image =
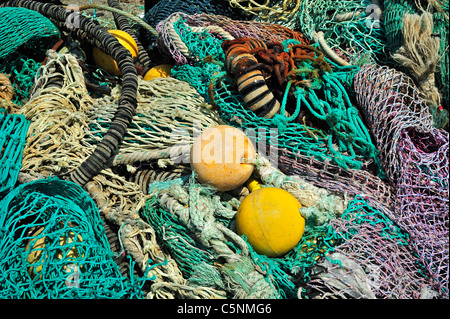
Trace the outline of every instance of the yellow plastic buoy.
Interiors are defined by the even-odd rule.
[[[145,74],[144,79],[146,81],[148,81],[155,78],[162,77],[167,77],[171,76],[171,73],[172,65],[166,64],[160,64],[162,65],[158,65],[152,68]]]
[[[248,180],[254,169],[254,161],[256,157],[256,152],[250,139],[239,129],[226,125],[220,125],[205,130],[201,135],[196,138],[191,149],[190,160],[192,170],[196,172],[198,180],[202,183],[210,185],[219,191],[230,191],[242,185]]]
[[[28,273],[33,277],[40,273],[42,271],[42,267],[45,260],[42,256],[46,248],[45,245],[46,237],[44,236],[34,241],[32,238],[27,244],[25,250],[26,251],[31,250],[27,257],[27,262],[31,265],[28,269]],[[78,250],[75,246],[68,250],[63,247],[73,242],[75,236],[74,232],[70,231],[67,236],[60,236],[60,243],[61,249],[56,250],[54,256],[58,259],[62,259],[63,257],[67,260],[74,260],[80,256]],[[40,227],[31,237],[37,237],[44,231],[44,227]],[[70,265],[64,265],[64,270],[70,273]],[[78,233],[76,241],[81,243],[82,238]],[[30,243],[33,242],[33,245],[30,249]]]
[[[96,64],[108,72],[114,75],[120,76],[121,72],[115,60],[109,55],[105,53],[95,46],[93,49],[93,57]],[[108,30],[108,32],[114,36],[125,48],[129,50],[133,58],[138,56],[138,48],[136,43],[134,39],[127,33],[123,31],[119,30]]]
[[[284,255],[296,246],[303,235],[305,224],[305,220],[299,210],[302,207],[295,197],[288,192],[278,188],[269,187],[261,188],[257,185],[248,184],[251,193],[245,197],[238,209],[236,216],[236,230],[239,235],[245,235],[249,243],[256,252],[271,257],[279,257]]]

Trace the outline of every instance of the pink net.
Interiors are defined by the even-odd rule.
[[[447,132],[435,129],[428,133],[420,133],[413,128],[402,131],[398,145],[402,173],[397,182],[397,190],[393,220],[411,235],[411,246],[427,269],[433,282],[433,288],[443,293],[448,299],[449,259],[449,234],[448,230],[449,216],[448,183],[449,170],[448,151],[449,140]]]
[[[432,287],[444,298],[448,298],[449,259],[448,216],[449,207],[448,192],[449,163],[448,158],[448,132],[433,128],[432,117],[412,80],[402,73],[395,70],[374,65],[363,66],[355,78],[355,89],[358,101],[373,131],[385,170],[395,189],[394,209],[390,218],[410,235],[410,246],[426,269]]]
[[[310,293],[315,292],[323,298],[394,299],[414,299],[436,297],[435,293],[428,284],[426,276],[416,257],[408,245],[408,235],[383,214],[374,209],[365,201],[361,197],[357,197],[349,206],[342,218],[331,220],[330,225],[335,233],[335,239],[338,243],[333,251],[327,255],[327,259],[317,265],[315,270],[318,274],[306,285]],[[322,272],[324,267],[327,272]]]
[[[294,39],[304,43],[309,43],[309,39],[301,33],[281,25],[266,22],[233,20],[227,17],[220,15],[211,15],[203,13],[201,14],[196,14],[187,16],[187,24],[194,26],[207,26],[214,25],[219,27],[231,34],[235,38],[255,38],[267,42],[273,41],[276,42],[281,42],[287,39]]]
[[[322,161],[317,160],[310,156],[305,156],[301,154],[294,154],[287,150],[283,150],[279,159],[279,167],[281,171],[287,175],[294,175],[299,176],[306,181],[311,183],[316,186],[328,189],[333,192],[345,193],[351,196],[360,195],[371,200],[373,206],[380,210],[387,208],[393,209],[393,190],[392,186],[386,183],[376,176],[370,173],[371,168],[366,163],[360,170],[354,169],[345,169],[326,160]]]

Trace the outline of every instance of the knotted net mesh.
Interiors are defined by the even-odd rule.
[[[21,168],[22,158],[22,154],[25,144],[25,139],[29,125],[29,121],[27,121],[23,115],[7,114],[6,110],[0,107],[0,198],[13,189],[16,183],[19,172]]]
[[[431,287],[444,296],[448,296],[448,211],[449,207],[448,196],[448,132],[434,128],[432,124],[432,118],[411,79],[404,74],[389,68],[375,65],[366,65],[355,77],[355,89],[358,100],[372,126],[382,162],[385,167],[387,175],[395,187],[395,199],[392,220],[411,235],[411,245],[426,268],[433,283]]]
[[[315,39],[319,33],[323,33],[323,37],[332,50],[343,59],[348,62],[354,63],[366,59],[373,59],[376,61],[386,61],[389,59],[386,44],[385,28],[382,19],[381,1],[361,1],[347,0],[343,1],[321,0],[307,0],[301,2],[301,7],[297,14],[297,18],[299,22],[299,29],[312,39]]]
[[[278,91],[277,96],[282,106],[280,113],[270,119],[260,118],[248,109],[241,94],[237,92],[234,80],[225,66],[226,60],[221,46],[226,42],[219,31],[210,34],[206,29],[194,29],[182,17],[177,20],[165,20],[159,24],[161,33],[172,37],[172,42],[164,41],[168,46],[167,51],[173,53],[174,57],[184,64],[177,65],[172,71],[173,76],[191,84],[209,101],[216,106],[222,119],[228,124],[252,131],[265,128],[267,132],[264,136],[269,145],[275,146],[277,142],[280,149],[286,149],[292,152],[314,157],[319,160],[332,159],[345,168],[361,168],[366,158],[371,158],[379,170],[378,155],[370,139],[369,134],[356,108],[352,105],[347,88],[357,67],[341,67],[325,59],[322,53],[312,46],[303,47],[307,41],[289,39],[277,45],[290,56],[289,62],[281,61],[281,54],[267,51],[271,56],[267,59],[263,50],[259,56],[261,69],[267,71],[266,77],[273,83],[272,91]],[[292,70],[289,76],[277,74],[272,70],[270,65],[266,67],[263,63],[272,63],[280,64],[280,69]],[[183,48],[183,52],[171,49],[172,45]],[[247,38],[237,38],[235,46]],[[270,129],[279,130],[273,135],[269,134]],[[176,31],[176,37],[170,34],[169,30]],[[189,19],[197,20],[198,16]],[[284,114],[285,109],[290,115]]]
[[[417,257],[409,247],[411,237],[384,213],[373,208],[370,203],[359,195],[351,202],[341,218],[330,221],[330,239],[336,243],[328,252],[326,258],[321,260],[314,268],[314,278],[308,282],[305,291],[311,294],[319,294],[320,298],[409,299],[430,298],[439,294],[429,286],[424,267]]]
[[[60,37],[60,32],[52,22],[41,14],[35,11],[24,8],[12,8],[7,7],[3,8],[0,8],[0,59],[12,53],[18,48],[23,45],[26,45],[28,49],[45,51],[49,42],[53,42]],[[9,30],[14,30],[14,32],[9,32]],[[46,41],[42,40],[46,37]]]
[[[83,298],[141,298],[143,294],[141,289],[145,282],[136,278],[134,282],[124,280],[114,259],[115,257],[108,243],[98,209],[90,196],[76,184],[54,178],[39,180],[24,184],[11,191],[0,203],[0,228],[4,229],[0,242],[1,269],[0,284],[3,298],[14,299],[28,298],[32,299],[53,298],[64,299]]]

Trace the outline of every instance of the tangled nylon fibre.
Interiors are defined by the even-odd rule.
[[[448,19],[448,4],[419,5],[429,1],[375,1],[386,14],[380,21],[369,20],[364,1],[267,1],[263,4],[252,1],[224,1],[214,8],[214,0],[201,0],[193,12],[181,5],[179,11],[167,1],[160,0],[144,18],[141,26],[130,27],[131,20],[117,0],[108,0],[109,7],[95,6],[95,10],[111,10],[118,28],[126,31],[136,40],[140,53],[135,59],[98,23],[82,14],[78,30],[64,24],[69,14],[64,8],[29,0],[10,0],[0,7],[29,10],[40,14],[62,31],[60,44],[49,43],[43,60],[20,48],[0,59],[0,93],[9,93],[0,103],[0,289],[2,298],[50,298],[223,299],[227,298],[328,299],[411,299],[448,298],[448,133],[445,129],[445,113],[436,102],[445,103],[445,84],[441,83],[442,61],[410,45],[417,37],[437,55],[446,51],[435,35],[447,32],[439,19]],[[245,238],[236,234],[235,217],[241,202],[251,191],[246,185],[223,193],[198,182],[189,165],[189,151],[195,138],[206,129],[223,123],[242,129],[258,147],[252,177],[263,187],[276,187],[291,193],[301,204],[300,212],[307,222],[300,242],[287,254],[274,259],[257,253]],[[116,59],[123,76],[107,76],[80,53],[84,43],[102,48]],[[143,80],[143,76],[153,65],[155,57],[173,65],[170,77]],[[416,34],[409,31],[420,20],[427,26]],[[65,31],[81,44],[67,46]],[[434,75],[419,82],[427,71]]]

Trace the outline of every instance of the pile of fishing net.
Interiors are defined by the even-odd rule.
[[[386,40],[398,69],[409,75],[418,87],[433,117],[433,125],[438,128],[445,128],[448,132],[448,119],[449,97],[448,80],[449,74],[448,34],[449,30],[448,23],[449,1],[440,1],[427,3],[425,8],[417,1],[413,2],[409,1],[391,0],[385,2],[385,14]]]
[[[327,166],[343,170],[352,176],[352,170],[370,171],[374,175],[374,187],[386,188],[379,178],[384,175],[379,163],[377,151],[372,143],[367,129],[359,113],[350,99],[352,92],[351,84],[353,75],[359,68],[355,66],[340,66],[327,59],[315,46],[305,44],[309,42],[300,34],[283,33],[284,27],[278,27],[279,33],[272,32],[272,39],[255,29],[252,36],[267,43],[279,40],[278,49],[285,52],[274,53],[272,49],[260,48],[259,61],[264,61],[264,53],[274,60],[282,56],[289,56],[288,62],[297,65],[294,70],[286,68],[283,75],[267,71],[267,85],[279,103],[279,111],[270,118],[259,116],[246,105],[245,98],[236,87],[224,53],[221,47],[225,45],[230,48],[244,46],[251,42],[250,38],[240,38],[238,33],[230,34],[229,38],[221,39],[222,32],[210,33],[205,29],[196,30],[197,26],[225,31],[223,24],[216,25],[217,21],[226,21],[203,15],[184,16],[178,13],[179,20],[172,23],[172,17],[160,23],[164,40],[168,51],[175,56],[184,57],[178,61],[190,61],[185,64],[178,64],[172,70],[172,76],[189,83],[209,102],[215,106],[221,117],[227,124],[238,127],[254,138],[256,144],[268,145],[266,151],[271,157],[284,158],[303,158],[314,160]],[[266,57],[266,64],[261,63],[257,66],[264,70],[269,70],[271,66]],[[171,34],[170,28],[178,29],[179,37],[175,39]],[[230,32],[233,30],[230,23],[227,27]],[[287,65],[283,60],[280,65]],[[266,97],[270,94],[267,90]]]
[[[0,292],[1,298],[273,298],[282,299],[349,298],[448,298],[448,132],[439,127],[432,98],[414,76],[412,64],[404,63],[402,72],[393,68],[388,51],[392,49],[391,35],[405,35],[405,25],[384,31],[385,20],[370,19],[366,2],[274,1],[265,4],[239,1],[199,1],[194,9],[176,11],[169,1],[161,1],[143,18],[142,27],[151,31],[152,45],[174,65],[170,76],[143,81],[144,72],[152,67],[154,50],[139,40],[139,32],[131,28],[117,0],[108,1],[118,27],[134,37],[141,53],[135,59],[101,25],[82,15],[78,30],[71,29],[64,23],[71,12],[60,7],[23,0],[11,0],[5,5],[38,12],[80,42],[63,37],[63,48],[47,46],[46,57],[28,65],[29,52],[8,53],[0,71],[11,75],[1,78],[0,141]],[[303,236],[294,248],[282,257],[269,257],[259,253],[236,230],[236,213],[243,199],[252,191],[245,185],[224,193],[199,182],[190,165],[190,149],[195,139],[208,128],[227,123],[244,131],[253,142],[257,151],[252,177],[263,187],[274,187],[289,192],[301,205],[300,212],[306,221]],[[84,43],[96,46],[114,57],[123,75],[115,77],[95,68],[83,57]],[[402,38],[396,52],[403,57],[411,57],[407,38]],[[19,83],[21,73],[33,78],[29,87]],[[258,77],[258,86],[241,85],[251,76]],[[446,20],[445,5],[431,11]],[[437,42],[425,30],[426,43]],[[260,18],[249,19],[262,7]],[[437,72],[435,87],[442,92]],[[387,0],[379,8],[389,8]],[[445,51],[441,44],[432,48]]]
[[[60,38],[60,32],[56,26],[48,19],[44,16],[36,11],[24,8],[10,8],[6,7],[0,9],[0,74],[9,79],[13,91],[5,95],[1,94],[0,98],[11,101],[19,105],[29,97],[29,91],[33,83],[34,77],[40,65],[41,60],[45,55],[45,51]],[[1,80],[0,82],[0,88],[2,87]],[[14,33],[9,31],[14,29]]]
[[[5,230],[1,238],[1,278],[2,298],[14,299],[19,298],[39,299],[44,298],[111,298],[138,297],[143,295],[142,286],[146,283],[137,277],[138,282],[124,281],[107,240],[98,209],[90,196],[79,185],[52,177],[27,183],[13,189],[0,203],[1,210],[0,225]]]

